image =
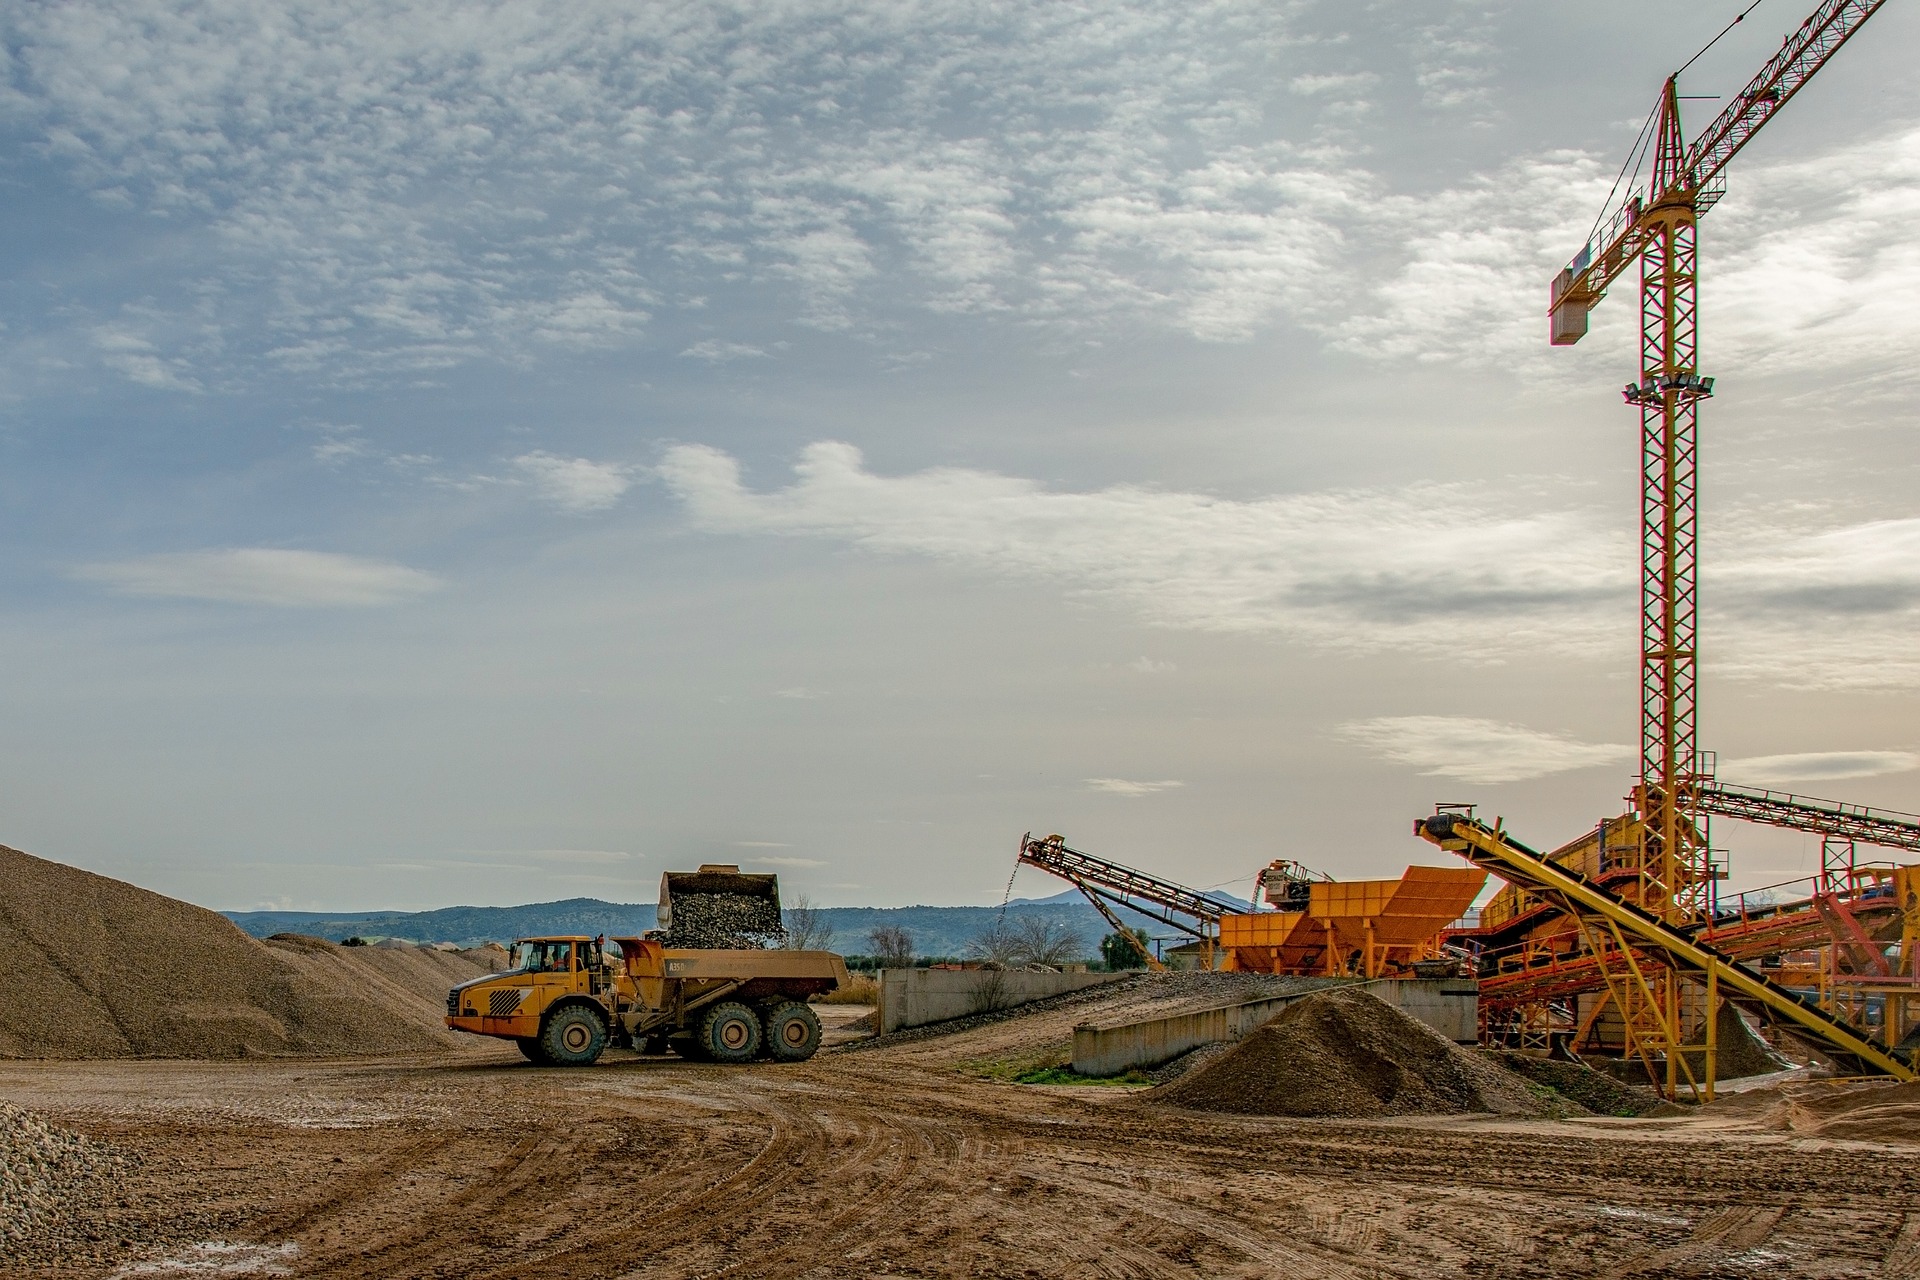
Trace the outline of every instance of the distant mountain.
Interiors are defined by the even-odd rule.
[[[452,907],[420,912],[374,912],[358,913],[269,911],[225,912],[243,931],[260,938],[287,931],[340,941],[352,935],[372,939],[392,937],[418,943],[451,942],[466,946],[546,934],[634,935],[656,926],[654,904],[616,904],[588,897],[512,907]],[[859,907],[820,908],[821,918],[835,930],[831,949],[850,955],[867,953],[869,932],[884,926],[904,927],[913,937],[918,955],[953,958],[964,954],[968,942],[994,924],[1002,908],[989,906],[912,906],[891,908]],[[1110,926],[1076,890],[1049,897],[1011,901],[1004,910],[1011,919],[1037,915],[1055,920],[1081,934],[1090,958]],[[1163,924],[1127,911],[1121,914],[1130,922],[1175,945],[1186,938]]]
[[[588,897],[554,902],[510,907],[452,907],[420,912],[332,913],[265,911],[224,913],[246,932],[259,938],[286,931],[341,941],[353,935],[371,939],[392,937],[420,943],[447,942],[469,945],[547,934],[634,935],[656,927],[656,907],[652,904],[616,904]]]

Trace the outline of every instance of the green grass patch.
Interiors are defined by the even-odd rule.
[[[1044,1067],[1022,1073],[1014,1077],[1017,1083],[1034,1085],[1131,1086],[1151,1085],[1153,1081],[1135,1068],[1121,1075],[1108,1077],[1083,1076],[1075,1072],[1069,1067]]]
[[[1011,1058],[970,1060],[957,1064],[958,1071],[974,1077],[1008,1083],[1043,1085],[1142,1086],[1154,1083],[1136,1069],[1115,1077],[1092,1077],[1076,1074],[1070,1067],[1071,1049],[1056,1048]]]

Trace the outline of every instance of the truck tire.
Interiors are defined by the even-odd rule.
[[[695,1039],[699,1053],[709,1060],[722,1063],[748,1063],[760,1054],[762,1042],[761,1022],[752,1009],[740,1002],[728,1001],[716,1005],[704,1012],[699,1021]]]
[[[775,1061],[792,1062],[803,1061],[813,1056],[820,1046],[822,1031],[818,1018],[805,1002],[787,1001],[769,1008],[764,1015],[764,1029],[767,1052]]]
[[[562,1007],[548,1018],[539,1040],[539,1046],[551,1066],[587,1066],[597,1060],[606,1045],[607,1029],[604,1019],[592,1009],[577,1004]]]
[[[515,1042],[521,1053],[530,1063],[541,1066],[550,1065],[537,1037],[527,1037],[525,1038],[516,1038]]]

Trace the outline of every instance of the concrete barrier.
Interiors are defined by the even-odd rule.
[[[879,1032],[884,1033],[1010,1007],[1128,977],[1125,973],[1068,973],[976,970],[889,969],[881,971],[877,1020]]]
[[[1106,1026],[1087,1024],[1074,1028],[1073,1071],[1088,1076],[1113,1076],[1136,1067],[1153,1067],[1208,1044],[1238,1040],[1297,1001],[1329,986],[1356,986],[1397,1007],[1458,1043],[1475,1043],[1478,1037],[1477,983],[1470,980],[1411,980],[1383,979],[1364,982],[1336,979],[1320,979],[1273,997]]]

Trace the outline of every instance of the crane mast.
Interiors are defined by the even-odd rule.
[[[1588,312],[1636,259],[1640,267],[1640,373],[1624,390],[1625,401],[1639,409],[1641,428],[1641,753],[1633,805],[1644,818],[1636,875],[1638,904],[1670,920],[1695,919],[1706,907],[1714,876],[1697,800],[1703,783],[1697,746],[1697,497],[1699,404],[1713,394],[1713,380],[1699,373],[1697,221],[1723,195],[1726,164],[1880,7],[1885,0],[1825,0],[1690,147],[1682,130],[1677,73],[1666,81],[1652,121],[1650,181],[1602,215],[1597,234],[1553,280],[1550,299],[1550,342],[1572,346],[1587,332]]]

